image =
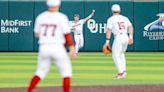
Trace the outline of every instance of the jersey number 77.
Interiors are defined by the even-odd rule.
[[[44,34],[42,35],[47,36],[47,32],[51,27],[52,31],[51,35],[54,36],[55,36],[55,31],[57,26],[54,24],[43,24],[42,27],[44,27]]]

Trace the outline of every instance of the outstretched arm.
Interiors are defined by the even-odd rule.
[[[95,10],[92,10],[91,14],[87,17],[84,19],[84,23],[88,21],[88,20],[94,16]]]

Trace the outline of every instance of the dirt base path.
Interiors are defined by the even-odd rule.
[[[72,87],[72,92],[164,92],[164,85],[127,85],[123,86],[82,86]],[[60,87],[41,87],[39,88],[40,87],[36,88],[33,92],[62,92],[62,88]],[[26,88],[0,88],[0,92],[26,92]]]

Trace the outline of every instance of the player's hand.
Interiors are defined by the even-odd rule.
[[[92,10],[92,13],[95,13],[95,10]]]
[[[70,48],[69,53],[69,55],[71,59],[75,58],[75,50],[74,46],[70,46],[69,50]]]
[[[112,50],[109,44],[107,43],[106,42],[103,46],[103,52],[104,54],[108,54],[112,52]]]
[[[132,45],[134,43],[133,39],[129,39],[129,45]]]
[[[92,10],[92,11],[91,15],[94,16],[95,10]]]

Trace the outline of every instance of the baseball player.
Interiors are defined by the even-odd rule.
[[[75,46],[75,54],[76,52],[75,56],[78,56],[79,49],[83,47],[84,45],[83,29],[83,25],[91,18],[92,18],[92,17],[94,14],[95,10],[92,10],[92,13],[87,17],[83,19],[80,19],[80,16],[77,14],[74,15],[74,21],[70,21],[70,25],[72,32],[74,32]]]
[[[121,10],[120,6],[118,4],[114,4],[111,9],[113,14],[114,15],[110,17],[107,21],[107,25],[106,40],[106,44],[105,42],[104,46],[108,47],[110,43],[111,33],[115,34],[114,35],[114,41],[112,47],[112,56],[118,71],[118,73],[115,78],[116,79],[125,78],[126,76],[126,63],[125,54],[128,44],[131,45],[133,44],[133,28],[131,23],[128,18],[120,14]],[[129,37],[128,35],[129,33]]]
[[[32,92],[32,91],[38,83],[39,81],[44,79],[47,74],[48,73],[52,63],[55,63],[59,71],[63,78],[63,92],[70,92],[70,82],[72,74],[72,68],[71,64],[70,57],[73,58],[75,53],[73,40],[71,35],[71,31],[69,27],[69,22],[67,16],[63,14],[58,11],[60,6],[61,2],[60,0],[47,0],[48,10],[40,14],[36,19],[35,27],[34,29],[35,35],[39,40],[39,45],[38,64],[36,72],[33,78],[32,79],[27,91],[28,92]],[[66,44],[69,48],[70,51],[69,52],[70,58],[67,53],[64,44]]]

